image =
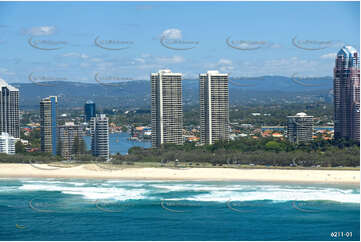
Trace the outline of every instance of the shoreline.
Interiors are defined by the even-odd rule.
[[[318,170],[314,169],[277,169],[247,168],[245,169],[239,168],[167,168],[163,167],[159,168],[152,168],[148,167],[138,168],[127,168],[121,167],[116,169],[106,168],[93,164],[83,164],[69,168],[49,166],[45,164],[30,164],[8,163],[0,163],[0,178],[48,178],[71,179],[106,179],[129,180],[149,180],[172,181],[241,181],[264,182],[297,183],[337,184],[352,185],[360,185],[360,170],[326,170],[322,169]]]

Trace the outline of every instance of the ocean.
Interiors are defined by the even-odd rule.
[[[360,240],[360,191],[358,187],[345,185],[288,184],[282,183],[228,182],[152,181],[91,180],[79,179],[51,179],[0,179],[0,240],[143,240],[265,240],[269,241],[282,240]]]

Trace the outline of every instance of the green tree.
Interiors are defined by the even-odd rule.
[[[276,141],[270,141],[268,142],[267,142],[265,146],[266,148],[266,150],[275,151],[281,151],[281,144]]]
[[[17,141],[15,145],[15,153],[19,153],[22,154],[26,153],[25,147],[21,141]]]
[[[84,141],[82,137],[76,136],[74,139],[74,140],[72,148],[72,154],[76,155],[85,154],[86,152],[86,146]]]

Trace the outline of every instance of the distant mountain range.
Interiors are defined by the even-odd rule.
[[[22,109],[38,109],[39,105],[40,99],[47,96],[54,95],[59,96],[59,108],[70,108],[83,106],[87,100],[93,100],[101,108],[115,108],[126,109],[143,108],[148,109],[150,106],[150,81],[133,81],[113,83],[87,83],[64,81],[55,81],[53,82],[23,83],[12,83],[10,84],[20,89],[20,105]],[[332,95],[332,88],[333,82],[332,77],[306,78],[275,76],[261,76],[263,77],[241,78],[231,78],[229,84],[231,104],[265,104],[275,102],[306,102],[318,100],[331,101]],[[186,78],[183,82],[183,97],[185,105],[194,105],[198,103],[199,93],[198,80],[188,80]]]

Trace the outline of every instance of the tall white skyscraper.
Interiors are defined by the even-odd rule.
[[[19,115],[20,117],[19,110],[19,89],[16,88],[10,85],[0,78],[0,133],[3,132],[7,133],[12,136],[16,138],[20,138],[20,126]]]
[[[109,158],[109,121],[105,114],[97,114],[96,117],[92,117],[90,121],[90,122],[92,141],[91,143],[92,153],[94,156],[103,158],[106,160],[110,159]]]
[[[173,73],[169,70],[159,70],[159,73],[151,73],[152,110],[151,108],[152,124],[152,147],[159,147],[163,144],[168,143],[179,144],[177,145],[183,144],[183,139],[182,135],[183,123],[182,98],[182,73]]]
[[[200,87],[200,124],[201,140],[201,144],[213,144],[219,140],[229,141],[229,99],[228,78],[228,74],[222,74],[217,71],[208,71],[207,73],[199,75]]]
[[[43,98],[40,103],[40,121],[41,151],[43,152],[50,153],[56,156],[57,150],[57,100],[58,102],[57,96],[48,96],[50,97]]]

